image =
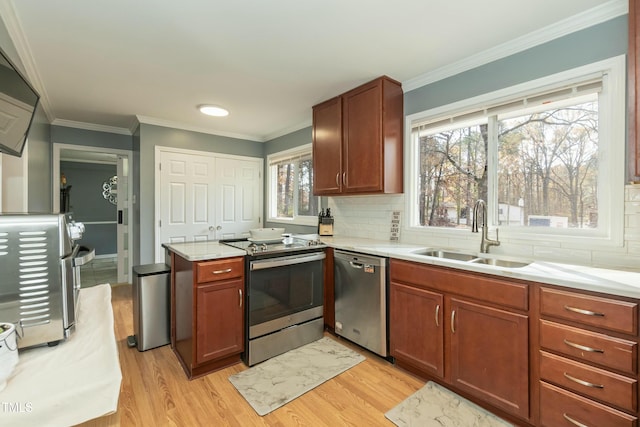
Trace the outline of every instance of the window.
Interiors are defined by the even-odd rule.
[[[616,58],[595,64],[408,117],[412,161],[410,190],[411,222],[414,227],[443,230],[470,229],[473,218],[473,206],[479,198],[487,202],[491,224],[513,233],[527,233],[531,235],[593,237],[621,243],[622,223],[621,212],[624,174],[625,77],[624,58]]]
[[[294,223],[304,225],[317,225],[317,217],[319,210],[319,204],[318,197],[313,196],[312,185],[313,179],[312,154],[311,143],[303,146],[273,154],[268,156],[268,179],[269,221]]]

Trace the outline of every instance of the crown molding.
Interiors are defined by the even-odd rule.
[[[402,82],[403,89],[405,93],[423,86],[506,57],[572,33],[628,13],[628,0],[612,0],[608,2],[530,33],[464,59]]]
[[[49,122],[52,122],[55,116],[54,112],[44,85],[35,65],[35,61],[31,53],[31,50],[14,7],[13,0],[8,0],[4,1],[0,1],[0,16],[14,45],[17,54],[29,82],[36,90],[40,96],[39,101]]]
[[[264,140],[269,141],[277,138],[291,133],[302,129],[308,127],[312,126],[312,120],[310,119],[303,122],[293,126],[285,128],[273,133],[265,135]]]
[[[118,134],[127,135],[132,135],[132,133],[129,129],[104,125],[82,122],[60,119],[54,119],[51,123],[51,125],[68,127],[87,130]]]
[[[263,142],[267,141],[263,138],[258,137],[254,135],[239,134],[228,132],[220,131],[212,129],[188,125],[163,119],[155,118],[146,116],[136,115],[136,118],[139,124],[147,124],[165,127],[190,131],[220,136],[253,141],[258,142]]]

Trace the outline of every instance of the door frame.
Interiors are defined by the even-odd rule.
[[[60,198],[59,194],[60,186],[60,154],[62,150],[70,150],[112,154],[127,157],[129,168],[129,177],[133,177],[133,151],[120,149],[59,143],[53,143],[53,151],[52,156],[53,160],[52,171],[53,213],[60,213]],[[133,187],[130,179],[127,197],[129,201],[127,222],[129,227],[127,246],[129,249],[129,269],[128,273],[129,283],[132,283],[132,261],[133,254],[130,249],[133,248],[133,236],[135,232],[133,225]],[[120,270],[124,267],[119,265]],[[120,264],[120,259],[117,264]]]
[[[161,176],[160,161],[162,153],[172,153],[210,157],[215,158],[224,158],[240,160],[260,161],[260,176],[262,181],[260,187],[258,204],[264,209],[263,201],[264,199],[264,175],[263,171],[264,165],[264,159],[259,157],[235,155],[213,152],[163,146],[156,145],[154,152],[154,170],[154,193],[157,197],[154,197],[154,258],[157,262],[161,262],[164,258],[163,251],[159,249],[159,245],[161,233],[159,221],[161,217],[161,197],[157,196],[161,193]],[[259,222],[264,223],[264,221]]]

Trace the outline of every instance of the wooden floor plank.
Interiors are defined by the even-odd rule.
[[[366,360],[282,407],[262,417],[258,416],[228,380],[229,375],[248,369],[240,363],[194,380],[189,381],[172,350],[167,346],[141,352],[127,346],[127,337],[133,333],[131,285],[112,286],[112,304],[114,312],[115,330],[123,379],[116,413],[86,422],[82,427],[149,426],[204,426],[257,427],[386,426],[394,426],[383,416],[386,412],[424,385],[424,381],[396,368],[389,362],[343,339],[328,335],[365,356]]]

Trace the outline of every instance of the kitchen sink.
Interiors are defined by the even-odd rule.
[[[476,258],[470,261],[473,263],[482,264],[501,267],[508,268],[521,268],[526,266],[530,264],[530,262],[516,261],[502,259],[496,258]]]
[[[506,268],[522,268],[532,263],[528,261],[523,261],[500,258],[488,257],[480,257],[476,254],[452,251],[433,249],[422,249],[411,253],[417,255],[460,261]]]
[[[476,259],[477,255],[464,253],[456,252],[441,250],[427,249],[429,250],[424,250],[413,252],[413,254],[426,256],[433,257],[463,261],[470,261]]]

